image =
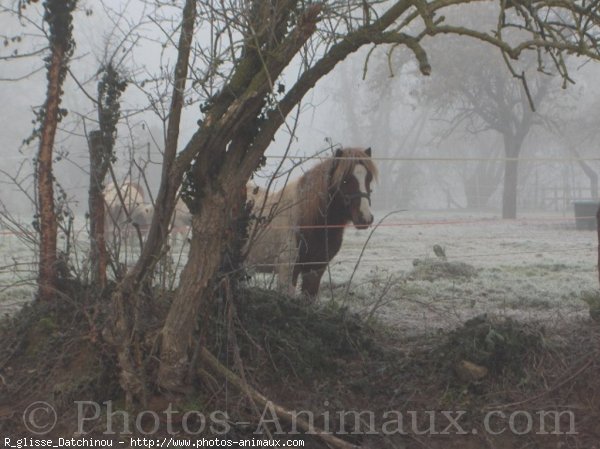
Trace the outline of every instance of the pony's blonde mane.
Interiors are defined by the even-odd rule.
[[[376,181],[378,173],[377,168],[368,154],[361,148],[344,148],[339,156],[326,159],[309,170],[299,179],[297,188],[298,204],[301,209],[299,216],[300,226],[308,226],[316,224],[320,217],[324,216],[327,208],[328,194],[329,187],[338,187],[346,176],[352,173],[357,164],[362,164]]]

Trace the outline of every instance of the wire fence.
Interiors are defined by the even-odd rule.
[[[442,219],[420,220],[416,219],[412,220],[387,222],[380,223],[377,227],[386,228],[420,226],[435,226],[458,225],[471,225],[475,224],[484,226],[496,223],[513,224],[528,224],[532,223],[543,224],[557,224],[561,223],[568,224],[572,224],[580,219],[595,219],[597,215],[581,215],[577,217],[565,217],[541,216],[512,219],[504,219],[500,220],[495,218],[471,219],[461,219],[450,220]],[[265,229],[324,229],[331,228],[335,229],[351,227],[351,224],[336,224],[334,225],[321,224],[317,225],[266,225]]]
[[[376,162],[422,162],[445,163],[482,162],[505,162],[509,161],[526,162],[545,162],[554,163],[577,162],[600,162],[600,157],[576,157],[572,156],[556,157],[451,157],[429,156],[425,157],[407,156],[373,156],[369,158]],[[264,158],[278,160],[287,159],[297,161],[324,160],[329,159],[332,155],[323,154],[325,155],[301,156],[279,155],[268,155]],[[339,157],[336,159],[353,159],[349,158]]]
[[[443,163],[450,162],[504,162],[508,161],[529,162],[557,162],[561,163],[568,162],[600,162],[600,157],[588,156],[569,156],[529,157],[525,156],[515,157],[453,157],[431,156],[378,156],[376,155],[369,158],[374,161],[395,162],[439,162]],[[266,159],[280,160],[285,159],[297,161],[322,160],[330,158],[331,154],[324,152],[322,154],[316,155],[265,155]],[[26,158],[22,156],[5,156],[2,160],[15,160],[22,161]],[[83,152],[77,156],[87,160],[89,156],[87,152]]]

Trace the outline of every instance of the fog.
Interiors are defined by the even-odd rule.
[[[511,130],[527,116],[521,148],[518,157],[517,214],[535,211],[570,213],[574,199],[598,198],[590,177],[600,169],[596,144],[598,137],[598,64],[574,58],[566,60],[573,83],[566,87],[548,64],[546,75],[537,71],[533,57],[514,63],[517,73],[525,73],[532,98],[543,88],[544,94],[533,100],[536,112],[531,114],[523,82],[512,75],[497,50],[465,39],[438,39],[425,42],[432,68],[431,77],[420,75],[411,52],[381,46],[373,51],[367,47],[341,63],[305,97],[298,114],[292,113],[267,152],[267,163],[256,175],[257,182],[264,183],[277,168],[285,154],[282,170],[297,166],[291,176],[298,176],[315,161],[299,162],[314,155],[329,155],[335,146],[370,146],[381,172],[374,194],[373,207],[380,210],[404,209],[411,211],[430,209],[483,210],[499,216],[502,212],[507,134],[500,130]],[[77,214],[85,213],[89,166],[86,133],[95,128],[95,108],[89,96],[95,96],[98,67],[124,38],[133,42],[119,59],[126,75],[138,81],[125,91],[122,108],[127,116],[119,125],[116,171],[118,178],[137,177],[141,166],[152,196],[158,188],[164,129],[160,116],[168,105],[168,77],[176,56],[172,47],[162,47],[166,31],[148,19],[149,7],[137,2],[112,1],[103,6],[92,1],[84,4],[93,14],[85,15],[85,8],[76,15],[74,29],[77,46],[65,86],[64,106],[68,111],[56,140],[56,175]],[[42,55],[19,58],[9,57],[43,49],[44,39],[30,21],[41,24],[39,9],[30,6],[22,20],[2,9],[0,25],[5,43],[1,48],[0,73],[1,122],[0,149],[3,188],[0,198],[10,212],[27,217],[34,208],[24,191],[33,196],[32,170],[37,140],[24,144],[34,128],[34,110],[44,100],[45,78]],[[179,147],[183,147],[194,132],[201,117],[199,103],[194,101],[185,109]],[[296,60],[279,81],[289,87],[296,78],[300,62]],[[164,83],[141,84],[150,79],[163,79]]]

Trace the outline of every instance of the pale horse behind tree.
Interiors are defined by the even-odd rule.
[[[377,178],[377,170],[371,158],[371,149],[345,148],[336,150],[334,157],[325,159],[307,171],[297,180],[289,183],[279,191],[267,194],[266,190],[249,184],[247,188],[247,196],[254,216],[258,218],[250,232],[250,238],[247,248],[247,264],[259,272],[272,272],[277,274],[278,289],[291,294],[295,293],[298,277],[302,277],[301,293],[312,300],[317,296],[321,279],[329,263],[341,248],[345,228],[351,221],[357,229],[367,229],[374,219],[371,209],[371,183]]]
[[[143,187],[136,183],[124,181],[119,188],[120,196],[114,183],[109,184],[104,190],[104,195],[106,211],[105,218],[105,232],[110,242],[120,242],[124,239],[136,239],[139,231],[141,237],[145,238],[151,224],[154,212],[154,206],[150,203],[146,203]],[[184,239],[188,236],[191,225],[191,215],[186,204],[178,197],[170,225],[171,245],[175,245],[178,237]]]
[[[185,202],[180,198],[178,198],[172,218],[170,231],[172,246],[174,246],[177,240],[177,237],[181,237],[184,241],[188,238],[192,222],[192,216]]]
[[[105,206],[105,233],[108,242],[118,243],[135,237],[138,231],[144,236],[151,222],[153,211],[152,205],[145,202],[144,190],[139,184],[126,180],[118,186],[113,183],[108,184],[103,191]]]

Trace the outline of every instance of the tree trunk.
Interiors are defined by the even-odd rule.
[[[45,19],[50,25],[50,44],[51,53],[47,63],[48,68],[47,75],[48,83],[40,133],[40,142],[37,160],[37,183],[38,205],[40,236],[38,285],[39,283],[38,300],[50,300],[56,290],[57,278],[57,218],[55,208],[53,190],[53,183],[54,179],[52,165],[54,141],[59,120],[59,108],[61,100],[63,82],[71,44],[71,12],[76,2],[67,2],[55,0],[50,0],[44,3],[45,13]]]
[[[518,173],[518,159],[511,159],[506,159],[505,164],[504,187],[503,193],[502,216],[503,219],[515,219],[517,215],[517,195]]]
[[[192,239],[187,263],[181,275],[177,293],[170,308],[162,331],[161,352],[161,363],[158,376],[158,385],[171,391],[182,391],[189,366],[190,339],[195,329],[200,310],[214,287],[215,276],[221,264],[223,252],[235,237],[235,231],[232,226],[242,202],[245,181],[234,180],[227,185],[208,188],[202,199],[202,209],[198,214],[194,214],[192,221]]]
[[[102,289],[106,286],[108,257],[105,239],[105,209],[102,184],[107,172],[107,164],[105,164],[103,139],[101,131],[91,131],[89,137],[90,168],[89,203],[90,231],[90,256],[92,283]]]
[[[515,219],[517,216],[517,198],[518,176],[518,160],[520,152],[522,140],[514,137],[504,135],[505,156],[506,158],[505,162],[504,183],[503,192],[502,215],[502,219]]]

